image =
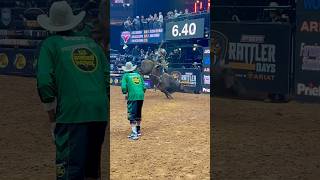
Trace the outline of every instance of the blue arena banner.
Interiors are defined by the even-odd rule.
[[[289,76],[291,64],[291,26],[287,24],[261,23],[235,23],[215,22],[213,25],[213,39],[215,39],[213,46],[217,53],[215,54],[217,61],[215,64],[223,64],[223,67],[228,70],[228,75],[234,78],[232,82],[236,82],[245,88],[243,92],[248,93],[254,92],[269,93],[289,94],[290,88],[290,78]]]
[[[177,80],[179,81],[184,88],[185,92],[194,93],[199,93],[203,90],[201,89],[202,85],[202,80],[201,73],[199,69],[187,68],[169,68],[168,72]]]
[[[154,29],[135,31],[125,31],[121,32],[121,39],[120,43],[121,45],[128,44],[146,44],[144,43],[158,44],[162,42],[163,40],[163,29],[161,28],[159,29]]]

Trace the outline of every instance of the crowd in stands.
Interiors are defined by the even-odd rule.
[[[175,19],[176,18],[190,15],[193,13],[190,13],[189,9],[185,9],[184,11],[175,9],[174,11],[170,11],[165,14],[161,12],[157,13],[153,14],[155,15],[150,14],[149,16],[136,16],[135,18],[129,17],[125,20],[123,24],[124,26],[124,30],[129,31],[134,31],[147,29],[151,29],[162,28],[165,20]]]
[[[149,46],[147,48],[136,46],[132,47],[134,48],[127,47],[123,50],[125,51],[121,53],[122,54],[116,57],[118,58],[112,59],[111,60],[111,64],[113,64],[112,68],[110,69],[115,71],[120,69],[119,68],[125,64],[125,63],[130,61],[136,65],[140,65],[142,60],[147,59],[156,59],[156,54],[158,50],[158,48],[153,48]]]
[[[145,49],[136,45],[130,52],[129,48],[126,52],[126,53],[131,55],[132,59],[132,61],[136,64],[140,64],[142,60],[147,59],[156,59],[158,48],[154,48],[148,47]]]
[[[110,59],[111,71],[120,71],[122,66],[127,62],[131,62],[136,65],[140,66],[142,61],[146,59],[151,60],[155,60],[159,61],[162,57],[169,63],[169,67],[174,68],[197,68],[201,67],[202,57],[202,53],[196,53],[196,51],[191,51],[192,53],[185,53],[189,50],[181,48],[173,48],[165,49],[161,48],[159,51],[159,47],[155,46],[152,47],[148,46],[140,46],[136,45],[133,47],[129,47],[125,48],[124,52],[116,52],[112,54],[117,55]]]

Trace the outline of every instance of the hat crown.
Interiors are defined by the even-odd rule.
[[[71,23],[72,20],[74,15],[72,9],[69,4],[65,1],[57,1],[59,2],[54,2],[51,7],[49,12],[50,20],[53,25],[59,26],[63,26]]]
[[[127,69],[131,69],[133,66],[134,65],[130,62],[127,62],[125,66],[126,66]]]
[[[134,71],[135,70],[137,66],[132,64],[132,62],[128,62],[124,65],[126,66],[122,66],[122,70],[124,70],[126,72]]]

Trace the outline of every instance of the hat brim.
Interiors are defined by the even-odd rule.
[[[82,22],[87,12],[83,11],[78,14],[74,16],[73,15],[73,19],[70,24],[62,26],[57,26],[51,23],[51,22],[50,18],[46,15],[43,14],[38,16],[37,19],[37,21],[41,27],[45,29],[53,32],[57,32],[66,31],[70,30],[74,28]]]
[[[122,66],[122,70],[126,72],[134,71],[137,67],[137,65],[134,65],[132,68],[128,69],[127,70],[126,66]]]

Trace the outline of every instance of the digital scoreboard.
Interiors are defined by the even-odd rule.
[[[189,19],[181,21],[175,21],[166,23],[166,36],[165,34],[166,40],[179,40],[184,39],[203,38],[204,36],[204,22],[205,22],[204,18],[199,18],[201,19]]]

